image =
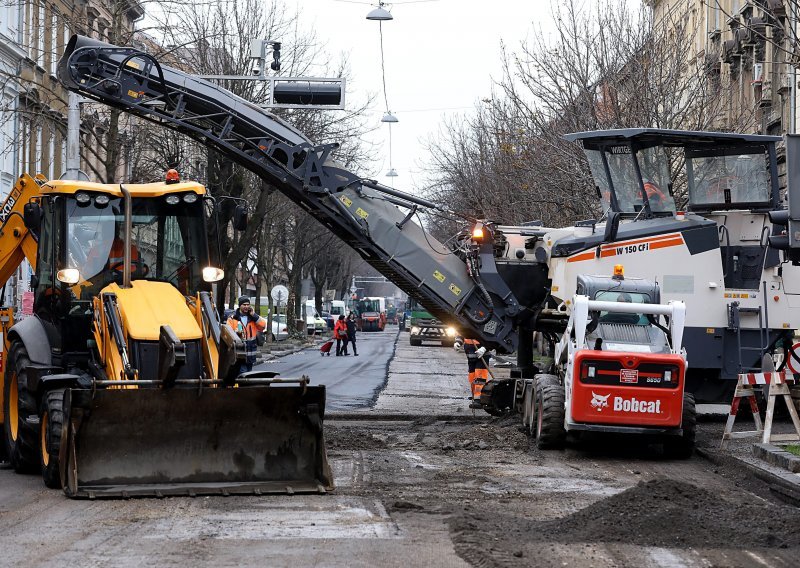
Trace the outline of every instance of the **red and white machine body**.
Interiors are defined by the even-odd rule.
[[[686,307],[682,301],[671,301],[668,305],[590,300],[587,296],[575,295],[567,328],[556,348],[555,358],[564,373],[565,397],[565,429],[626,432],[640,431],[658,433],[681,428],[686,363],[686,352],[682,345]],[[619,314],[627,314],[631,317],[667,316],[669,324],[669,335],[662,327],[645,323],[593,323],[591,314],[612,321]]]

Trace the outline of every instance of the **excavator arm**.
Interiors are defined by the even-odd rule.
[[[339,144],[316,144],[278,117],[214,84],[174,68],[161,65],[155,57],[134,48],[113,46],[82,36],[72,36],[58,67],[58,78],[71,91],[173,129],[215,149],[255,173],[299,205],[359,253],[364,259],[440,319],[457,325],[467,335],[480,339],[485,344],[509,353],[515,349],[518,339],[514,321],[521,309],[512,292],[497,275],[490,243],[475,248],[474,257],[466,261],[426,232],[422,226],[410,221],[419,208],[435,208],[435,204],[360,177],[342,167],[330,157]]]
[[[25,173],[19,178],[7,197],[0,210],[0,282],[7,282],[26,258],[35,270],[37,249],[36,236],[26,228],[24,221],[24,207],[31,199],[40,195],[40,187],[37,181]]]

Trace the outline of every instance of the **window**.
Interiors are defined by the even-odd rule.
[[[38,6],[37,29],[36,27],[37,45],[36,62],[40,67],[44,68],[45,42],[46,25],[45,14],[45,7],[43,3]]]
[[[60,54],[63,50],[63,47],[59,45],[58,37],[59,38],[58,28],[59,20],[59,13],[54,7],[51,12],[50,25],[50,73],[55,76],[57,64]]]
[[[55,126],[51,125],[49,129],[48,152],[48,160],[47,175],[48,179],[54,179],[55,175]]]
[[[43,149],[42,144],[43,140],[43,130],[40,124],[36,129],[35,152],[34,158],[34,162],[35,166],[33,174],[42,173],[42,168],[43,164],[42,153]]]
[[[687,173],[689,182],[690,204],[694,210],[706,206],[713,208],[739,204],[769,204],[771,195],[766,154],[738,153],[730,155],[692,156],[687,152]]]

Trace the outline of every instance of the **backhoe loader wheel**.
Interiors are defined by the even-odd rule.
[[[684,393],[683,402],[682,425],[683,434],[679,437],[672,437],[665,439],[663,444],[665,457],[672,459],[690,459],[694,451],[696,431],[696,407],[694,395],[689,393]]]
[[[40,456],[41,470],[44,483],[48,488],[61,489],[61,484],[59,466],[59,453],[63,424],[63,405],[64,389],[54,389],[46,393],[42,399],[40,411]]]
[[[5,418],[4,427],[4,435],[8,458],[12,466],[17,473],[28,473],[36,471],[36,465],[38,461],[38,413],[35,397],[27,390],[27,381],[26,370],[30,363],[25,347],[21,342],[13,341],[9,350],[9,358],[5,373],[3,405]]]
[[[554,384],[549,379],[537,379],[535,392],[536,400],[536,429],[537,447],[541,449],[563,449],[565,443],[566,433],[564,428],[565,406],[565,400],[564,387],[558,383]]]

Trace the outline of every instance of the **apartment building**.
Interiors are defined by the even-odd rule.
[[[645,0],[653,10],[655,26],[684,26],[689,32],[692,58],[686,63],[703,69],[705,77],[717,85],[724,102],[723,112],[716,123],[720,130],[745,130],[750,132],[779,135],[788,132],[796,132],[798,127],[796,92],[797,82],[797,22],[791,7],[799,4],[794,0]]]
[[[49,178],[57,178],[66,170],[66,124],[68,93],[56,79],[56,67],[66,43],[74,32],[108,41],[125,42],[132,35],[135,22],[145,15],[142,8],[136,0],[21,0],[22,23],[21,44],[25,54],[18,71],[19,97],[16,110],[18,123],[17,142],[17,172],[41,173]],[[108,148],[125,142],[127,120],[119,127],[111,123],[108,110],[98,105],[84,107],[81,130],[82,144],[82,169],[95,181],[109,181],[110,174],[122,174],[125,170],[124,156],[116,160],[115,166],[110,173],[106,165]]]
[[[17,175],[18,161],[17,144],[19,123],[17,119],[17,110],[19,90],[19,82],[13,79],[18,73],[22,62],[26,55],[22,45],[23,12],[17,3],[3,3],[0,7],[0,77],[11,79],[0,82],[0,199],[4,198],[12,186]]]

